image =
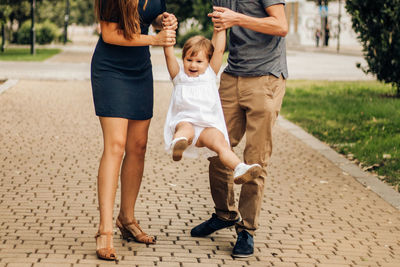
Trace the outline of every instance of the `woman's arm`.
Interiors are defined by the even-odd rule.
[[[265,10],[269,16],[268,17],[260,18],[253,17],[242,14],[223,7],[214,7],[214,12],[208,15],[213,18],[212,19],[217,30],[223,30],[229,28],[233,26],[238,26],[252,30],[258,32],[266,34],[279,36],[284,37],[288,31],[288,27],[283,4],[277,4],[265,8]]]
[[[165,46],[164,49],[164,53],[168,70],[170,75],[171,79],[174,79],[178,73],[179,73],[180,69],[178,62],[174,53],[174,47],[172,46]]]
[[[217,75],[222,64],[223,56],[225,50],[226,40],[226,31],[224,30],[218,31],[214,29],[212,40],[211,40],[214,47],[214,51],[210,61],[210,66]]]
[[[140,34],[136,35],[133,39],[130,40],[126,39],[118,28],[118,24],[112,22],[100,21],[101,32],[104,42],[111,44],[123,46],[146,46],[150,45],[157,46],[171,46],[175,44],[175,39],[176,33],[172,30],[164,30],[160,31],[157,35],[153,36]]]

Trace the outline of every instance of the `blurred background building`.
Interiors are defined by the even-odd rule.
[[[296,46],[300,45],[309,46],[316,46],[316,40],[318,37],[318,29],[319,31],[319,46],[325,46],[336,47],[339,40],[341,46],[352,47],[356,47],[360,46],[355,33],[352,28],[351,17],[345,10],[345,1],[343,0],[329,1],[328,6],[324,5],[324,1],[289,0],[286,0],[286,14],[289,25],[289,32],[287,36],[287,42],[288,46]]]

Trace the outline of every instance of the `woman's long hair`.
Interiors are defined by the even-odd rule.
[[[140,18],[138,10],[139,0],[110,0],[106,1],[102,0],[95,0],[95,12],[98,20],[111,21],[112,17],[118,14],[118,28],[123,34],[125,38],[129,40],[133,39],[135,35],[140,34],[141,31],[140,26]],[[143,11],[146,8],[148,0],[146,1],[143,7]],[[105,2],[105,6],[101,6],[104,4]]]

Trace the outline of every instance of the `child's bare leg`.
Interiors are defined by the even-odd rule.
[[[193,140],[195,134],[193,125],[189,122],[187,122],[183,121],[178,123],[175,128],[175,132],[173,138],[173,140],[180,137],[186,137],[188,141],[189,144],[191,144]]]
[[[216,152],[224,165],[234,170],[234,182],[237,184],[242,184],[250,181],[258,177],[262,170],[261,166],[259,164],[255,164],[249,165],[241,162],[234,152],[232,151],[221,132],[215,128],[207,128],[202,131],[196,144],[196,146],[200,147],[204,146]]]
[[[222,163],[230,169],[234,170],[237,165],[241,162],[237,156],[231,149],[229,145],[225,139],[223,134],[219,130],[215,128],[205,128],[201,133],[196,144],[197,147],[206,147],[213,151],[217,153]]]
[[[174,161],[178,161],[181,160],[184,150],[191,144],[194,137],[194,129],[192,124],[188,122],[181,122],[179,123],[178,123],[175,129],[175,134],[174,134],[171,146],[172,146],[172,156]]]

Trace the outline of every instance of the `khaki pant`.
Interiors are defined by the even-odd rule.
[[[248,164],[258,163],[263,167],[263,171],[259,177],[252,181],[242,185],[237,209],[234,197],[232,171],[224,166],[220,161],[218,157],[209,158],[210,164],[209,169],[209,173],[211,192],[215,205],[216,213],[218,217],[226,220],[234,220],[241,217],[242,221],[237,224],[235,229],[239,232],[245,229],[253,235],[258,226],[258,220],[262,202],[264,187],[264,182],[266,178],[266,167],[272,152],[272,129],[280,110],[285,90],[286,81],[283,77],[277,78],[271,75],[256,77],[238,77],[223,73],[221,77],[219,92],[226,122],[231,145],[232,147],[236,147],[246,132],[246,143],[244,151],[244,162]]]

